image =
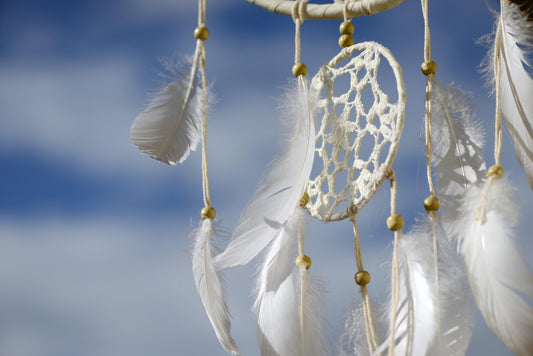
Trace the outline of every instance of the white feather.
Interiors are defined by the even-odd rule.
[[[290,126],[289,146],[282,155],[273,165],[241,217],[233,233],[232,240],[226,249],[216,260],[217,265],[224,268],[248,263],[252,259],[271,242],[276,234],[278,225],[285,223],[296,207],[306,188],[313,164],[315,142],[314,113],[314,94],[309,91],[306,79],[300,76],[298,86],[287,91],[284,105],[282,109],[285,120]]]
[[[459,232],[460,252],[465,258],[470,284],[477,304],[489,327],[511,351],[518,355],[533,355],[533,308],[525,301],[521,295],[533,297],[533,274],[521,254],[513,239],[513,231],[517,218],[517,209],[512,199],[512,188],[505,177],[492,182],[492,178],[481,186],[475,187],[465,195],[461,209],[462,221],[456,226]]]
[[[457,203],[469,185],[475,184],[486,177],[486,165],[482,153],[482,149],[484,142],[484,132],[482,126],[474,119],[472,97],[452,85],[445,87],[437,82],[432,100],[433,108],[433,126],[432,137],[433,141],[432,160],[437,181],[437,190],[441,208],[443,221],[454,221],[458,216]]]
[[[131,127],[131,139],[139,148],[144,153],[148,154],[153,158],[169,165],[175,165],[184,161],[188,156],[191,150],[195,150],[201,139],[202,110],[206,110],[203,103],[204,91],[197,85],[199,53],[198,45],[192,62],[182,70],[181,74],[177,75],[177,79],[163,88],[151,101],[146,109],[138,114]]]
[[[433,344],[428,354],[432,356],[464,356],[471,340],[471,329],[473,325],[472,302],[463,260],[447,235],[445,230],[436,218],[435,223],[435,233],[438,249],[438,275],[436,281],[438,296],[438,333],[434,339]],[[427,219],[422,224],[420,228],[427,236],[432,236],[431,220]]]
[[[395,345],[394,354],[398,356],[417,355],[426,355],[437,332],[438,313],[437,306],[437,297],[435,289],[435,277],[433,271],[433,256],[430,237],[425,234],[420,234],[416,232],[412,232],[402,237],[398,240],[397,252],[399,268],[399,303],[396,311],[395,338]],[[386,342],[387,347],[390,342]]]
[[[235,356],[241,355],[238,348],[230,333],[231,323],[230,323],[228,310],[225,302],[220,277],[213,265],[213,258],[217,251],[211,240],[216,237],[211,219],[204,219],[199,228],[192,231],[191,235],[194,245],[192,255],[192,267],[195,283],[203,305],[220,343],[227,352]]]
[[[366,332],[364,309],[363,302],[358,303],[353,305],[351,309],[348,311],[343,331],[340,335],[337,342],[337,356],[370,356]],[[385,312],[382,305],[372,304],[372,311],[374,322],[374,328],[377,340],[381,340],[385,334],[387,326],[386,327]]]
[[[447,236],[437,219],[433,222],[427,216],[406,235],[399,240],[397,249],[399,268],[399,302],[395,315],[396,319],[395,330],[395,345],[394,354],[400,356],[437,356],[464,355],[468,347],[471,335],[472,318],[469,306],[469,299],[465,292],[466,276],[461,273],[461,268],[456,251],[452,249]],[[438,247],[437,268],[435,268],[435,257],[433,249],[433,228],[431,224],[435,224],[435,235]],[[390,337],[374,352],[374,356],[388,349]]]
[[[320,290],[311,283],[306,298],[307,304],[303,307],[304,315],[300,315],[301,291],[301,273],[308,273],[304,267],[302,272],[295,265],[295,260],[298,254],[297,247],[298,233],[305,221],[305,212],[302,208],[298,208],[280,229],[269,248],[261,265],[256,282],[257,296],[254,306],[254,310],[257,314],[261,355],[266,356],[321,356],[329,354],[324,305]],[[305,330],[302,336],[300,322],[302,316]]]
[[[519,6],[502,1],[502,13],[499,20],[499,33],[501,33],[501,47],[494,50],[501,55],[501,64],[500,68],[501,78],[500,91],[502,112],[506,127],[513,141],[517,158],[524,168],[531,190],[533,187],[533,80],[524,65],[532,67],[533,63],[527,61],[527,51],[533,50],[533,22],[527,22],[527,15],[521,12]]]

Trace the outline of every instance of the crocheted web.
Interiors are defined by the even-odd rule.
[[[311,199],[306,207],[312,215],[324,221],[345,219],[349,214],[346,209],[357,210],[362,208],[373,196],[384,179],[387,169],[393,162],[403,126],[403,116],[405,105],[405,97],[400,67],[387,49],[377,43],[365,42],[346,48],[331,61],[323,66],[312,82],[312,88],[321,96],[318,105],[323,115],[317,132],[315,165],[312,175],[317,174],[309,182],[307,191]],[[388,86],[397,91],[393,95],[398,99],[392,104],[389,97],[380,87],[378,80],[378,70],[383,58],[388,65]],[[395,85],[390,85],[391,80]]]

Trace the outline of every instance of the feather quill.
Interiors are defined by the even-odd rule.
[[[175,165],[182,162],[188,157],[191,150],[195,150],[201,139],[201,116],[203,96],[208,94],[197,84],[199,55],[200,55],[199,46],[197,46],[195,54],[191,62],[182,70],[181,74],[177,75],[177,79],[160,90],[151,101],[146,109],[138,114],[131,127],[131,139],[143,153],[149,154],[154,159],[170,165]],[[169,65],[167,69],[172,70]]]
[[[433,109],[433,129],[432,136],[433,140],[432,161],[436,173],[438,195],[441,207],[443,225],[454,221],[458,216],[457,208],[458,202],[463,195],[468,186],[475,184],[486,177],[486,165],[482,153],[484,141],[484,132],[482,127],[473,115],[473,103],[470,96],[452,85],[445,87],[437,81],[432,99]]]
[[[300,75],[297,86],[288,90],[282,107],[284,120],[290,125],[291,136],[288,147],[281,156],[272,166],[249,204],[240,219],[234,231],[231,242],[222,254],[217,257],[216,262],[219,267],[224,268],[248,263],[270,243],[276,234],[280,224],[284,224],[294,211],[305,190],[311,172],[315,150],[315,134],[314,119],[315,105],[314,94],[309,90],[307,80]]]
[[[495,180],[493,175],[483,184],[472,188],[465,196],[461,206],[462,219],[457,224],[460,251],[465,260],[469,279],[475,300],[488,326],[512,352],[518,355],[533,355],[533,309],[520,295],[533,297],[533,273],[523,258],[513,239],[513,231],[517,218],[517,209],[512,199],[512,189],[506,178]]]
[[[192,253],[192,267],[195,283],[203,305],[220,343],[227,352],[235,356],[241,355],[238,348],[230,333],[231,324],[229,318],[229,313],[224,298],[221,280],[217,270],[213,267],[213,258],[217,251],[217,249],[211,240],[216,236],[216,230],[211,219],[204,219],[199,228],[192,231],[191,235],[194,245]]]
[[[518,5],[501,0],[501,15],[499,19],[494,52],[500,56],[500,84],[501,108],[505,124],[514,144],[516,154],[519,161],[524,168],[530,188],[533,189],[533,99],[533,80],[524,66],[532,67],[533,63],[528,59],[527,52],[533,50],[533,22],[528,21],[527,14],[521,12]]]
[[[308,273],[304,266],[302,272],[296,267],[294,262],[298,252],[297,245],[299,229],[303,227],[306,213],[303,208],[297,208],[286,223],[282,225],[268,249],[263,262],[260,266],[256,283],[257,297],[253,308],[258,318],[259,342],[262,356],[320,356],[329,354],[328,350],[327,327],[323,299],[319,288],[311,283],[304,307],[303,324],[304,335],[300,324],[302,315],[300,313],[301,292],[300,283],[301,273]]]

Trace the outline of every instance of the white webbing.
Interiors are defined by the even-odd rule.
[[[325,221],[341,220],[347,218],[360,209],[373,197],[385,177],[385,172],[394,160],[403,127],[406,95],[400,67],[388,49],[375,42],[364,42],[345,48],[318,72],[312,81],[313,90],[320,94],[318,108],[324,113],[317,135],[316,151],[323,163],[323,169],[316,177],[309,179],[308,192],[311,199],[306,206],[311,215]],[[389,102],[389,97],[380,87],[378,81],[378,70],[383,57],[392,69],[396,80],[397,102],[393,103]],[[350,87],[346,93],[336,94],[334,88],[335,80],[345,75],[349,75]],[[374,142],[371,152],[368,156],[359,154],[365,137],[372,137]],[[373,102],[370,107],[363,105],[363,90],[372,92]],[[342,172],[347,175],[342,187],[337,187],[337,175]],[[343,66],[336,67],[342,61]],[[368,146],[363,149],[368,152]]]

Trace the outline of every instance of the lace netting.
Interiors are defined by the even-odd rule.
[[[384,179],[387,171],[394,160],[403,127],[403,121],[405,106],[405,91],[400,67],[388,49],[375,42],[363,42],[344,49],[328,63],[322,66],[318,74],[312,79],[312,88],[321,96],[318,105],[323,115],[316,138],[316,154],[321,157],[314,162],[323,162],[322,171],[314,178],[310,179],[307,191],[311,199],[306,206],[311,215],[325,221],[340,220],[350,216],[349,208],[353,212],[363,207],[373,196]],[[382,57],[388,62],[394,75],[398,100],[394,103],[389,103],[389,96],[382,91],[379,85],[377,76]],[[333,83],[345,75],[349,75],[349,88],[344,92],[341,79],[335,89]],[[340,63],[348,59],[347,63]]]

